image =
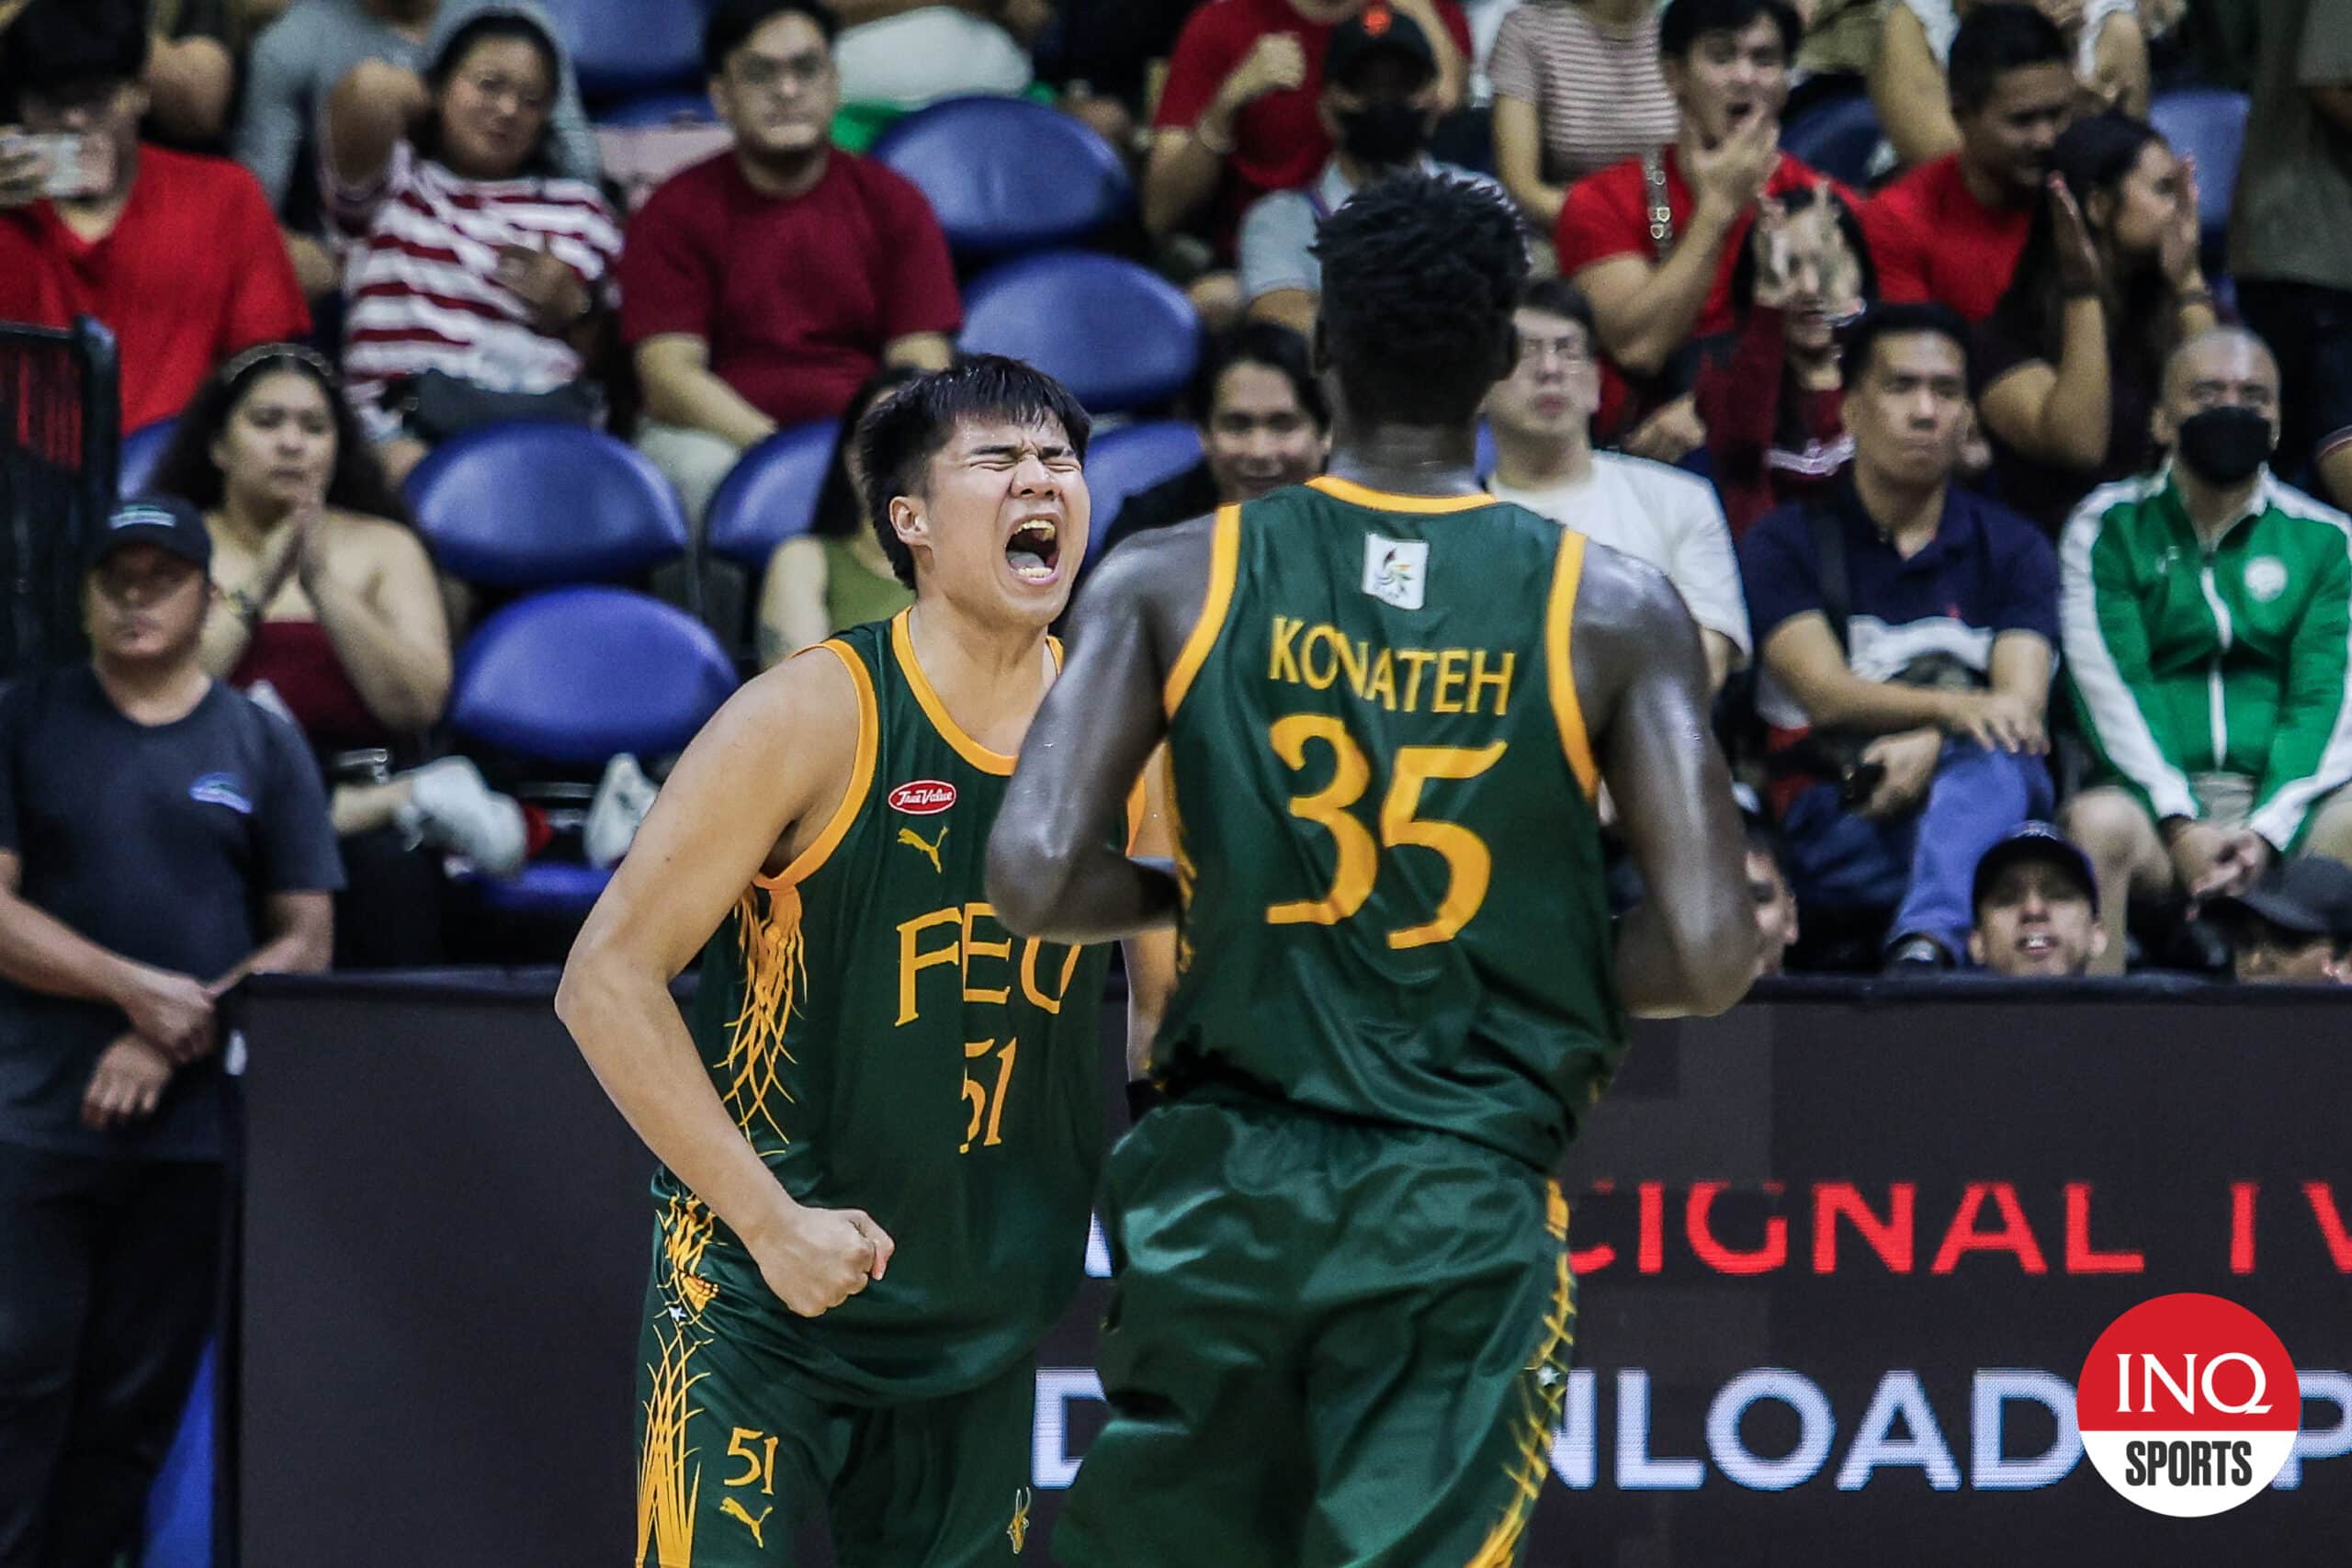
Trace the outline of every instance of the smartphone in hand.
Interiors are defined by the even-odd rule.
[[[40,195],[53,199],[74,200],[100,196],[111,191],[116,182],[114,145],[109,139],[76,132],[14,133],[0,138],[0,157],[17,158],[28,155],[36,163]]]

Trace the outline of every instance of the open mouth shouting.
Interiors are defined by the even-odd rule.
[[[1038,515],[1023,519],[1015,527],[1005,547],[1005,558],[1013,575],[1025,583],[1041,586],[1053,584],[1058,579],[1061,557],[1060,521],[1051,516]]]

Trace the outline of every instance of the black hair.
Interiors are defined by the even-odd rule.
[[[1516,209],[1490,187],[1441,175],[1405,172],[1373,182],[1321,224],[1314,248],[1323,269],[1318,320],[1322,349],[1338,376],[1346,405],[1362,421],[1432,426],[1470,423],[1493,383],[1509,372],[1515,338],[1511,321],[1530,264]]]
[[[1329,431],[1329,412],[1320,383],[1313,373],[1309,345],[1298,332],[1272,321],[1248,321],[1215,341],[1201,360],[1187,392],[1186,410],[1196,423],[1206,426],[1213,418],[1218,388],[1227,371],[1240,365],[1261,366],[1278,373],[1290,382],[1300,406],[1320,430]]]
[[[1803,20],[1788,0],[1671,0],[1660,18],[1658,49],[1662,59],[1685,60],[1701,37],[1718,31],[1744,31],[1759,17],[1770,17],[1780,34],[1784,51],[1792,60],[1804,33]]]
[[[1589,344],[1597,349],[1600,342],[1597,320],[1589,298],[1580,288],[1564,278],[1555,276],[1532,280],[1523,286],[1515,308],[1540,311],[1577,322],[1584,329]]]
[[[426,67],[423,76],[435,103],[435,111],[416,128],[411,141],[419,157],[441,161],[443,141],[439,115],[440,100],[463,61],[478,44],[504,39],[521,40],[530,45],[538,55],[548,78],[549,109],[537,139],[515,173],[517,176],[551,176],[560,172],[556,158],[553,104],[563,79],[563,61],[559,41],[536,19],[520,11],[494,10],[476,16],[458,27],[447,39]]]
[[[2033,5],[2005,3],[1977,5],[1960,25],[1949,50],[1946,70],[1950,98],[1954,107],[1964,114],[1981,107],[1990,97],[2001,75],[2014,70],[2052,63],[2072,68],[2073,56],[2062,30]]]
[[[771,19],[783,15],[799,15],[808,18],[819,30],[829,49],[837,36],[840,22],[831,8],[820,0],[720,0],[710,13],[703,36],[703,57],[707,75],[723,75],[729,57]]]
[[[2009,282],[1986,325],[1987,335],[2026,346],[2054,364],[2059,357],[2063,301],[2055,225],[2047,194],[2035,206],[2028,237]],[[2095,240],[2102,237],[2088,211],[2092,196],[2114,193],[2151,144],[2163,144],[2163,136],[2144,121],[2109,111],[2076,122],[2061,134],[2053,146],[2051,165],[2084,212]],[[2168,287],[2152,261],[2109,281],[2120,295],[2110,295],[2109,340],[2115,375],[2148,385],[2158,385],[2177,332],[2175,312],[2165,307]]]
[[[1965,375],[1973,362],[1971,330],[1966,321],[1950,307],[1935,302],[1878,304],[1868,310],[1846,333],[1841,347],[1840,378],[1849,392],[1860,385],[1880,341],[1891,337],[1929,333],[1946,338],[1959,348]]]
[[[911,366],[892,366],[882,368],[858,387],[842,413],[839,431],[813,510],[811,533],[827,537],[851,537],[866,519],[865,506],[851,476],[848,458],[854,447],[865,415],[884,399],[925,374]]]
[[[859,423],[857,438],[868,517],[898,579],[910,589],[917,585],[912,550],[898,536],[889,518],[889,502],[899,496],[924,493],[929,465],[954,437],[958,424],[971,419],[1019,423],[1058,423],[1078,457],[1084,458],[1091,428],[1091,416],[1058,379],[1021,361],[993,354],[963,357],[946,370],[924,375],[873,407]]]
[[[36,0],[0,34],[0,100],[14,108],[28,88],[37,93],[98,81],[138,82],[144,76],[151,48],[144,6],[134,0]]]
[[[1878,300],[1878,278],[1873,255],[1857,211],[1833,186],[1825,191],[1807,186],[1795,188],[1779,199],[1783,209],[1791,214],[1809,209],[1818,197],[1830,204],[1836,223],[1859,265],[1861,298],[1865,308]],[[1741,243],[1731,279],[1729,298],[1736,316],[1744,320],[1753,302],[1756,265],[1752,244]]]
[[[245,396],[264,377],[290,370],[309,377],[324,393],[337,438],[335,463],[324,500],[333,508],[414,526],[405,501],[388,478],[348,401],[338,375],[313,351],[295,344],[279,344],[245,352],[214,373],[201,387],[179,416],[171,444],[160,459],[147,488],[209,511],[222,503],[226,479],[210,451]]]

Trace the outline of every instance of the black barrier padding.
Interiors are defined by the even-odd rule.
[[[1646,1025],[1566,1172],[1583,1279],[1570,1422],[1536,1515],[1530,1564],[1633,1568],[1694,1565],[2342,1563],[2352,1561],[2352,1457],[2310,1459],[2295,1489],[2272,1489],[2220,1519],[2171,1521],[2132,1509],[2082,1461],[2044,1485],[2002,1488],[2059,1436],[2055,1418],[2030,1400],[2007,1402],[1998,1453],[1977,1454],[1972,1402],[1987,1377],[2072,1384],[2093,1339],[2125,1307],[2176,1289],[2222,1293],[2265,1315],[2309,1377],[2352,1399],[2352,1177],[2342,1125],[2352,1099],[2352,1035],[2341,1000],[2272,994],[2242,1008],[2179,1007],[2184,996],[1966,987],[1936,995],[1792,985],[1711,1023]],[[399,981],[270,980],[246,997],[248,1127],[236,1535],[245,1568],[621,1563],[632,1540],[631,1367],[649,1242],[648,1160],[570,1047],[542,975],[471,979],[442,992]],[[1062,1476],[1102,1421],[1094,1401],[1041,1405],[1038,1500],[1027,1561],[1042,1561]],[[1803,1432],[1790,1403],[1753,1404],[1728,1443],[1708,1427],[1720,1393],[1744,1378],[1826,1408],[1832,1426],[1819,1465],[1770,1478]],[[1040,1354],[1051,1391],[1083,1382],[1107,1286],[1093,1280]],[[1835,1258],[1817,1255],[1820,1212],[1861,1213],[1884,1228],[1908,1204],[1908,1268],[1890,1266],[1850,1218],[1834,1223]],[[1854,1469],[1873,1401],[1905,1404],[1916,1417],[1879,1423],[1916,1461]],[[2305,1404],[2313,1431],[2352,1419],[2330,1396]],[[1118,1009],[1105,1007],[1105,1086],[1116,1084]]]

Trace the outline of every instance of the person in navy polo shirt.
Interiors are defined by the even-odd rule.
[[[209,533],[192,507],[158,499],[119,507],[96,542],[84,603],[93,660],[18,681],[0,700],[0,1563],[106,1568],[134,1538],[212,1322],[221,1225],[227,1085],[213,1004],[244,973],[325,968],[331,950],[332,895],[343,879],[318,772],[294,728],[204,674],[198,650],[211,589]]]
[[[1965,434],[1969,374],[1966,324],[1940,305],[1883,305],[1863,317],[1844,348],[1845,421],[1856,445],[1849,479],[1821,499],[1781,509],[1761,518],[1742,542],[1741,567],[1761,667],[1757,706],[1770,729],[1777,807],[1800,899],[1809,913],[1893,911],[1889,966],[1956,963],[1972,924],[1971,877],[1984,852],[2023,819],[2046,816],[2052,804],[2044,716],[2058,626],[2059,575],[2053,549],[2032,525],[1951,482]]]

